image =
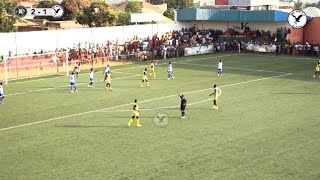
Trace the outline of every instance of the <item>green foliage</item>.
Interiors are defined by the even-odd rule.
[[[16,28],[15,28],[14,24],[16,23],[16,19],[17,19],[15,15],[14,9],[17,4],[17,1],[13,0],[1,0],[0,3],[0,32],[10,32],[15,31]]]
[[[130,18],[130,14],[126,12],[117,10],[113,10],[113,14],[115,15],[117,20],[116,19],[116,24],[117,26],[130,25],[131,23]]]
[[[170,8],[176,9],[179,8],[188,8],[193,6],[193,0],[150,0],[150,3],[153,4],[157,5],[165,3],[167,3],[169,9]]]
[[[299,10],[303,9],[303,2],[302,4],[301,0],[298,0],[295,4],[295,9],[301,9]]]
[[[160,5],[167,2],[166,0],[150,0],[150,3],[156,5]]]
[[[61,3],[61,4],[64,8],[65,13],[64,14],[64,20],[69,20],[74,18],[77,12],[84,9],[85,8],[90,6],[90,1],[88,0],[63,0]]]
[[[131,1],[127,3],[125,10],[125,12],[130,13],[141,13],[143,7],[142,2],[136,1]]]
[[[305,8],[310,7],[315,7],[320,8],[320,1],[316,2],[318,3],[307,3],[305,4]]]
[[[77,13],[76,18],[77,22],[83,25],[87,25],[90,27],[95,27],[112,26],[116,24],[116,17],[110,10],[109,6],[103,1],[95,1],[91,3],[89,7],[87,7]]]
[[[169,8],[162,14],[165,16],[173,20],[174,20],[175,16],[174,18],[175,15],[174,10],[173,8]]]

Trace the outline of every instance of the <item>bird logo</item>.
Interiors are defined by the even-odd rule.
[[[168,125],[168,115],[164,112],[158,112],[154,115],[154,119],[153,121],[156,127],[160,127],[160,128],[164,127]]]
[[[295,10],[291,12],[288,17],[288,21],[291,27],[297,29],[303,28],[306,25],[307,21],[307,16],[305,12],[301,10]]]
[[[63,7],[59,5],[56,5],[52,7],[52,16],[55,18],[61,18],[63,16],[64,12],[64,11]]]

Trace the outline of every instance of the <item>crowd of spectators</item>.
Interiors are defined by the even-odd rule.
[[[160,34],[156,34],[151,37],[139,37],[135,36],[124,43],[120,45],[117,41],[108,41],[104,44],[90,43],[82,43],[76,44],[72,47],[65,49],[58,49],[51,51],[42,50],[39,52],[27,53],[37,55],[52,52],[65,51],[69,51],[69,60],[79,60],[83,62],[91,62],[95,61],[99,58],[103,63],[107,60],[112,60],[116,61],[121,60],[132,60],[141,61],[149,59],[165,59],[184,55],[184,48],[190,47],[214,45],[215,51],[238,51],[239,45],[243,49],[242,45],[246,43],[259,44],[277,45],[277,49],[276,53],[300,55],[308,55],[319,56],[319,44],[315,44],[314,42],[307,42],[303,44],[299,43],[290,44],[287,40],[287,35],[291,33],[291,30],[286,28],[278,28],[276,32],[265,31],[257,29],[253,30],[247,27],[242,30],[239,27],[231,28],[225,31],[214,29],[200,29],[195,25],[189,28],[184,28],[178,31],[172,31]]]

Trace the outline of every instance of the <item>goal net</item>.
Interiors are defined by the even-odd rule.
[[[69,70],[68,65],[69,67],[68,60],[68,52],[54,52],[52,53],[35,54],[22,56],[6,57],[4,59],[0,64],[0,81],[3,80],[8,84],[8,80],[28,78],[44,76],[61,74],[62,75],[68,75]]]

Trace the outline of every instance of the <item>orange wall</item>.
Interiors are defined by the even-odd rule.
[[[304,41],[308,41],[311,42],[312,40],[316,43],[319,43],[320,45],[320,32],[319,34],[320,28],[320,18],[318,17],[319,18],[314,18],[310,21],[308,21],[308,22],[304,28],[304,34],[303,32],[304,37]]]
[[[291,28],[291,33],[289,35],[289,41],[292,43],[298,42],[302,43],[303,41],[304,29],[297,29]]]

